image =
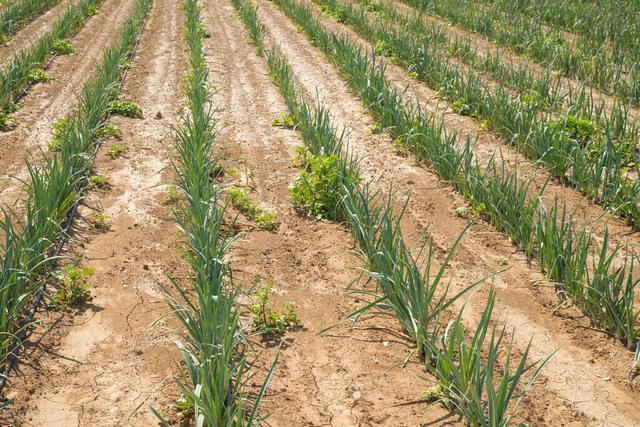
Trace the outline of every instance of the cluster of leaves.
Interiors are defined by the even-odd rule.
[[[143,118],[143,113],[141,107],[135,103],[131,101],[112,101],[109,105],[110,114],[115,115],[120,115],[125,117],[134,118]]]
[[[51,296],[51,303],[55,308],[68,307],[89,301],[92,297],[91,287],[88,283],[87,279],[94,273],[93,269],[87,267],[82,268],[72,265],[67,265],[58,270],[54,277],[57,285],[57,289]]]
[[[278,224],[277,219],[278,215],[278,211],[271,211],[260,208],[257,201],[249,196],[249,191],[240,187],[232,186],[227,189],[227,193],[232,206],[240,211],[248,218],[256,222],[256,224],[264,230],[271,231],[277,228]]]
[[[342,189],[343,179],[339,154],[311,154],[307,152],[301,157],[304,161],[302,171],[291,187],[290,194],[294,206],[309,216],[319,219],[337,219],[338,208],[342,195]]]
[[[263,333],[284,333],[287,329],[299,326],[301,323],[296,314],[296,305],[293,303],[285,303],[282,307],[283,312],[275,311],[269,297],[274,290],[273,284],[268,281],[263,288],[255,292],[256,303],[249,307],[249,311],[254,315],[253,326],[256,331]],[[256,286],[260,283],[258,279]]]

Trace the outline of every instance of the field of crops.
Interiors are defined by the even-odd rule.
[[[640,9],[636,2],[583,0],[64,0],[0,0],[0,426],[140,426],[163,425],[228,426],[563,426],[640,425],[640,144]]]

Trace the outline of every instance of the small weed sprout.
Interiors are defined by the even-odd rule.
[[[109,223],[110,215],[105,212],[106,211],[102,211],[97,213],[93,217],[93,225],[96,230],[103,231],[108,231],[112,228]]]
[[[141,108],[135,103],[131,101],[112,101],[109,105],[109,113],[113,115],[120,115],[125,117],[134,118],[143,118],[143,113]]]
[[[46,71],[41,68],[35,68],[30,72],[29,77],[29,83],[32,84],[47,82],[53,79],[46,73]]]
[[[293,116],[289,114],[279,113],[276,118],[275,118],[271,121],[272,126],[281,127],[291,129],[295,127],[295,121]]]
[[[258,331],[262,333],[284,333],[287,329],[299,326],[301,323],[296,314],[296,307],[294,303],[287,303],[283,305],[283,312],[273,311],[272,304],[269,300],[270,295],[273,291],[273,284],[268,282],[264,285],[263,289],[256,292],[255,295],[257,302],[248,309],[255,317],[253,321],[253,327]],[[259,278],[255,284],[260,283]]]
[[[234,186],[227,188],[227,192],[231,205],[242,213],[248,218],[254,221],[261,228],[267,231],[272,231],[276,229],[278,225],[277,219],[278,213],[277,211],[269,211],[261,209],[258,205],[257,201],[253,199],[248,195],[250,191]]]
[[[89,187],[93,189],[104,189],[110,186],[109,180],[109,176],[106,174],[101,173],[91,176],[88,181]]]
[[[67,133],[70,127],[70,121],[68,116],[59,120],[52,125],[53,130],[53,134],[52,139],[48,145],[48,146],[51,151],[59,151],[61,148],[63,140]]]
[[[115,159],[124,155],[125,151],[125,148],[120,144],[114,144],[109,147],[107,154],[111,159]]]
[[[85,302],[92,298],[91,286],[87,283],[87,278],[93,274],[93,269],[89,268],[81,268],[71,265],[61,267],[55,275],[56,281],[59,287],[51,296],[51,302],[53,307],[67,307]]]
[[[173,205],[177,203],[180,199],[180,194],[176,185],[172,184],[171,184],[166,187],[166,188],[163,195],[163,201],[165,205]]]
[[[70,55],[75,53],[74,49],[68,40],[62,40],[58,39],[53,42],[53,46],[52,51],[54,54],[61,55]]]
[[[259,213],[255,218],[255,221],[258,226],[263,229],[267,231],[272,231],[276,229],[278,225],[277,219],[278,215],[278,211],[267,211]]]
[[[195,410],[195,406],[192,398],[188,395],[183,394],[175,403],[176,408],[178,412],[182,417],[187,419],[193,417]]]
[[[115,123],[108,123],[100,129],[99,136],[103,138],[112,139],[121,139],[122,135],[121,131]]]

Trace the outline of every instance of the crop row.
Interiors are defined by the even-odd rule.
[[[559,2],[547,0],[538,1],[524,0],[513,1],[509,0],[483,0],[497,13],[501,13],[507,16],[520,15],[527,16],[533,23],[543,22],[555,28],[559,28],[586,37],[592,43],[623,52],[636,61],[640,58],[640,26],[637,19],[639,10],[637,2],[619,1],[595,2],[591,0],[583,0],[568,2]]]
[[[623,251],[619,244],[611,247],[606,237],[600,245],[593,239],[588,231],[575,225],[570,214],[556,201],[549,210],[543,205],[540,197],[531,198],[527,196],[530,183],[519,179],[515,172],[509,172],[495,158],[487,165],[480,165],[474,159],[469,138],[463,147],[458,147],[456,135],[446,134],[441,118],[425,117],[419,109],[407,104],[386,80],[384,65],[360,50],[350,39],[328,32],[322,25],[309,6],[292,0],[273,0],[307,35],[310,39],[336,66],[382,127],[386,129],[419,159],[428,162],[440,178],[452,184],[473,206],[475,211],[503,232],[531,259],[536,259],[549,278],[568,294],[596,326],[621,340],[631,349],[640,339],[640,311],[634,303],[634,291],[640,282],[634,275],[635,257],[631,256],[621,265],[616,265],[616,257]]]
[[[347,223],[360,249],[360,255],[373,282],[377,283],[379,291],[371,303],[351,315],[354,319],[364,312],[395,315],[408,335],[415,341],[423,360],[440,382],[439,394],[450,402],[450,409],[456,408],[473,425],[506,425],[514,415],[512,411],[546,362],[540,363],[523,386],[524,374],[532,368],[528,363],[528,348],[517,364],[513,365],[510,344],[503,345],[505,331],[489,328],[495,295],[492,291],[483,318],[472,338],[468,336],[458,316],[449,317],[447,309],[475,284],[451,297],[442,281],[447,264],[462,236],[457,241],[444,262],[437,271],[433,265],[435,249],[430,239],[425,242],[420,254],[428,254],[424,263],[416,257],[405,243],[400,226],[402,214],[394,214],[392,195],[375,192],[369,183],[362,183],[358,169],[358,160],[351,156],[343,141],[344,132],[339,132],[331,125],[329,112],[319,103],[313,107],[300,95],[291,69],[286,59],[272,48],[265,54],[272,80],[281,91],[297,130],[302,134],[306,149],[304,170],[293,186],[292,198],[301,182],[322,183],[324,192],[337,196],[324,198],[334,203],[322,205],[324,216]],[[255,10],[247,0],[234,0],[255,44],[262,46],[261,26],[256,19]],[[500,380],[496,379],[499,352],[506,354]],[[320,212],[304,204],[301,208],[316,217]],[[444,336],[444,325],[455,333]],[[254,9],[251,14],[241,12]],[[487,345],[489,353],[483,353]]]
[[[358,0],[360,4],[380,18],[371,28],[376,28],[376,33],[384,32],[377,30],[383,20],[390,22],[407,32],[420,38],[424,47],[431,46],[430,55],[434,56],[436,48],[446,56],[458,59],[463,63],[489,76],[500,85],[505,85],[518,92],[522,103],[534,107],[540,111],[565,109],[572,115],[578,118],[591,120],[614,140],[624,140],[628,146],[635,145],[638,139],[637,125],[628,121],[628,106],[615,100],[612,106],[605,110],[604,102],[596,103],[593,99],[592,89],[581,84],[579,91],[571,86],[566,89],[561,88],[561,81],[550,71],[534,73],[523,64],[515,64],[501,52],[481,54],[468,38],[452,37],[437,24],[427,22],[422,15],[417,12],[409,13],[398,8],[394,3],[377,0]],[[364,18],[362,11],[350,11],[338,3],[330,3],[323,6],[327,10],[338,20],[346,19],[345,13],[351,15],[351,21],[360,28],[365,29],[360,23]],[[383,42],[379,49],[384,53],[386,46]]]
[[[462,114],[476,117],[510,143],[516,145],[526,156],[540,161],[553,175],[567,182],[588,197],[597,201],[613,212],[627,219],[636,228],[640,226],[640,182],[629,175],[629,168],[638,163],[636,144],[638,129],[624,127],[624,115],[619,110],[607,119],[602,110],[579,96],[576,104],[561,112],[545,111],[544,102],[535,102],[538,98],[525,94],[515,98],[511,96],[509,89],[500,84],[488,87],[480,74],[472,71],[462,72],[436,49],[429,47],[431,38],[414,37],[403,31],[398,31],[378,23],[371,23],[363,10],[344,5],[335,0],[315,0],[361,35],[384,49],[385,54],[391,56],[417,79],[436,89]],[[583,118],[596,115],[598,121]]]
[[[82,0],[78,3],[69,6],[65,12],[55,23],[51,29],[43,35],[33,44],[16,54],[8,63],[4,64],[0,72],[0,130],[4,130],[10,126],[8,115],[15,110],[17,98],[21,95],[30,84],[46,80],[47,77],[42,68],[53,55],[60,53],[69,53],[72,49],[65,40],[78,32],[87,19],[96,13],[96,9],[104,0]]]
[[[22,0],[11,4],[0,13],[0,43],[6,43],[15,32],[28,23],[61,1],[59,0]]]
[[[243,390],[250,376],[241,350],[245,340],[236,305],[238,290],[234,288],[226,257],[235,237],[222,226],[227,206],[215,181],[217,166],[213,151],[216,133],[209,88],[209,71],[205,61],[202,44],[206,31],[201,20],[198,0],[184,0],[184,9],[186,20],[186,39],[189,49],[189,72],[184,85],[188,101],[188,113],[184,115],[181,125],[175,129],[175,145],[177,156],[174,166],[180,189],[186,200],[183,206],[176,211],[176,219],[187,238],[188,246],[185,258],[191,269],[191,274],[187,281],[190,286],[185,290],[178,281],[172,280],[173,296],[167,288],[167,297],[172,311],[186,330],[181,336],[184,342],[178,343],[190,382],[180,382],[183,398],[193,406],[196,426],[250,426],[262,422],[256,413],[271,373],[267,377],[260,392],[251,403]],[[156,416],[163,418],[155,409]]]
[[[74,215],[77,205],[82,199],[94,158],[111,111],[110,105],[119,95],[121,81],[134,51],[151,0],[137,0],[135,11],[120,31],[120,38],[117,47],[104,50],[101,66],[97,66],[95,75],[85,83],[78,97],[78,106],[68,117],[69,123],[59,137],[61,147],[39,164],[27,163],[29,178],[25,181],[26,198],[23,211],[18,212],[5,207],[0,225],[5,241],[1,246],[0,267],[0,366],[3,370],[5,380],[9,361],[14,360],[21,343],[20,339],[31,324],[26,312],[33,300],[39,301],[44,291],[44,284],[59,258],[58,254],[67,236],[67,230]]]
[[[493,9],[479,9],[467,1],[456,2],[445,0],[432,1],[416,0],[401,0],[405,3],[418,9],[423,12],[439,16],[467,30],[473,31],[500,45],[511,48],[517,53],[527,55],[535,61],[554,70],[564,76],[577,78],[584,81],[606,93],[613,94],[634,105],[640,104],[640,64],[634,58],[626,58],[621,50],[603,49],[601,44],[579,37],[574,45],[566,40],[562,34],[556,31],[545,31],[542,25],[533,23],[528,15],[507,16]]]

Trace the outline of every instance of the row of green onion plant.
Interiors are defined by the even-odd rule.
[[[351,11],[340,2],[318,2],[322,8],[340,21],[348,20],[366,34],[375,35],[378,31],[376,27],[383,22],[391,22],[398,28],[422,39],[423,45],[435,47],[446,56],[458,59],[463,63],[518,92],[523,102],[535,106],[539,109],[557,111],[565,108],[574,116],[591,120],[617,140],[622,139],[634,143],[638,138],[638,132],[634,123],[628,120],[628,105],[614,99],[613,105],[605,110],[604,102],[596,103],[593,98],[593,89],[581,83],[577,90],[570,86],[566,89],[561,89],[561,82],[550,69],[543,72],[532,72],[524,63],[514,64],[511,59],[498,51],[481,54],[468,37],[451,36],[439,24],[427,22],[422,15],[417,12],[410,13],[397,7],[393,2],[386,2],[379,0],[358,0],[365,10],[373,12],[377,18],[376,25],[367,25],[362,11],[355,9]],[[384,36],[379,46],[383,53],[386,48]]]
[[[508,425],[520,401],[547,361],[528,362],[528,350],[515,369],[509,365],[513,346],[479,339],[471,341],[457,335],[455,344],[469,349],[478,365],[469,366],[466,359],[451,355],[451,367],[464,372],[479,370],[481,374],[470,377],[464,385],[446,373],[437,362],[445,350],[439,343],[449,343],[444,326],[455,301],[463,297],[476,283],[454,294],[450,293],[444,276],[447,265],[464,233],[458,239],[439,268],[433,266],[435,247],[430,238],[425,238],[416,252],[405,244],[400,225],[403,210],[395,213],[392,193],[386,195],[374,191],[369,183],[363,183],[358,170],[358,163],[343,142],[344,134],[332,126],[329,113],[319,102],[312,108],[300,94],[291,68],[285,58],[272,48],[266,55],[271,78],[281,91],[297,130],[301,132],[308,157],[336,158],[339,173],[328,191],[336,191],[341,195],[335,199],[335,205],[326,210],[334,213],[332,217],[346,223],[358,245],[368,276],[377,284],[378,292],[366,292],[372,302],[350,316],[356,318],[365,312],[396,317],[407,335],[416,342],[417,348],[428,369],[435,373],[441,385],[441,398],[453,409],[457,407],[471,425]],[[490,319],[495,295],[491,292],[489,298],[489,306],[483,318]],[[449,322],[460,331],[465,331],[458,315]],[[498,369],[498,355],[506,354],[506,363],[503,369]],[[484,357],[487,346],[493,359]],[[501,381],[494,381],[494,375],[500,375]],[[250,7],[250,1],[242,0],[243,4]],[[305,169],[300,176],[313,172]],[[521,387],[527,375],[529,380]]]
[[[548,31],[539,23],[532,23],[529,16],[507,16],[493,9],[483,9],[468,1],[455,2],[443,0],[434,1],[414,0],[401,0],[425,13],[438,16],[465,29],[478,33],[489,40],[512,49],[517,53],[526,55],[535,61],[554,70],[564,76],[577,78],[606,93],[612,94],[636,106],[640,103],[640,64],[637,57],[628,56],[626,52],[620,50],[605,48],[599,43],[583,37],[578,37],[575,43],[570,42],[565,35],[558,31]]]
[[[171,292],[167,288],[167,296],[171,310],[184,328],[179,345],[187,375],[179,383],[184,399],[194,405],[195,426],[247,426],[259,424],[263,421],[258,415],[259,404],[275,366],[275,361],[257,397],[251,398],[246,392],[247,381],[252,378],[243,349],[246,343],[246,331],[241,323],[237,303],[238,289],[234,288],[228,261],[228,253],[235,239],[231,231],[222,226],[227,206],[214,179],[218,167],[213,152],[216,134],[209,86],[209,72],[203,52],[203,40],[206,34],[201,18],[199,0],[184,0],[186,23],[185,37],[189,48],[189,72],[184,84],[188,100],[188,109],[175,132],[175,144],[177,155],[174,166],[180,188],[186,199],[185,206],[176,210],[176,219],[187,238],[188,246],[185,258],[192,272],[186,281],[172,280]],[[157,416],[162,419],[161,415],[155,410]]]
[[[493,9],[491,13],[501,13],[507,16],[526,16],[537,25],[541,23],[551,26],[549,31],[562,30],[585,37],[594,45],[604,46],[615,51],[621,51],[634,61],[640,58],[640,29],[636,17],[640,9],[636,2],[598,2],[591,0],[581,0],[569,2],[558,2],[551,0],[534,1],[528,0],[482,0]]]
[[[370,22],[363,10],[340,4],[337,0],[315,0],[333,14],[340,13],[341,20],[377,46],[384,46],[382,54],[392,57],[415,77],[433,88],[450,101],[452,106],[458,113],[475,117],[503,137],[505,141],[516,146],[527,156],[541,162],[551,174],[574,187],[583,194],[607,207],[612,212],[627,219],[636,228],[640,227],[640,182],[632,177],[629,169],[635,167],[640,159],[636,147],[639,129],[620,126],[620,120],[625,115],[619,110],[607,118],[603,106],[598,107],[591,103],[580,101],[567,110],[561,112],[545,111],[544,103],[535,102],[535,98],[523,94],[514,98],[502,83],[487,87],[482,76],[472,70],[463,73],[444,55],[430,46],[430,40],[411,36],[405,32]]]
[[[46,79],[43,69],[55,54],[70,52],[65,40],[77,33],[89,17],[94,15],[98,7],[104,0],[82,0],[76,4],[70,5],[54,24],[52,28],[32,44],[23,49],[10,59],[0,70],[0,131],[10,126],[8,115],[16,110],[16,101],[30,85]]]
[[[528,197],[530,181],[520,179],[515,171],[508,171],[498,157],[485,165],[480,165],[473,157],[470,140],[460,148],[457,135],[446,133],[442,120],[432,116],[425,116],[416,104],[406,103],[386,80],[384,64],[362,51],[348,37],[340,37],[327,31],[307,5],[293,0],[273,0],[308,36],[319,49],[333,61],[382,128],[387,129],[398,144],[413,152],[417,158],[430,164],[440,178],[452,184],[473,206],[474,211],[507,235],[513,243],[531,259],[537,259],[544,271],[570,295],[572,290],[576,289],[574,301],[594,323],[610,334],[622,340],[629,349],[640,339],[639,310],[634,299],[634,292],[640,282],[633,271],[638,259],[631,255],[621,267],[615,263],[616,255],[624,252],[619,245],[612,246],[606,238],[600,245],[570,218],[560,221],[556,209],[547,210],[542,206],[541,197]],[[572,268],[560,270],[560,274],[553,273],[555,264],[572,264]],[[583,303],[583,294],[593,307],[609,307],[600,311],[588,309]],[[582,251],[589,253],[590,257],[575,257]],[[574,282],[570,276],[576,272],[582,272]],[[547,241],[556,241],[556,246],[550,246]],[[554,227],[543,227],[551,223]],[[548,263],[539,261],[549,259]],[[586,233],[587,237],[579,238]]]
[[[0,43],[6,43],[16,31],[42,14],[60,2],[60,0],[21,0],[7,6],[0,14]]]
[[[85,83],[78,97],[78,107],[68,116],[69,124],[60,137],[60,148],[38,164],[27,163],[29,176],[25,183],[26,198],[19,212],[7,207],[3,208],[3,218],[0,225],[4,240],[0,248],[0,366],[6,374],[7,363],[15,357],[21,345],[20,339],[31,324],[26,314],[32,301],[42,295],[44,281],[59,258],[60,243],[67,239],[67,234],[64,226],[75,212],[76,206],[84,198],[83,194],[102,135],[110,115],[110,103],[118,97],[122,80],[134,52],[151,0],[137,0],[134,13],[121,29],[119,42],[116,47],[105,49],[100,66],[96,65],[95,75]]]

